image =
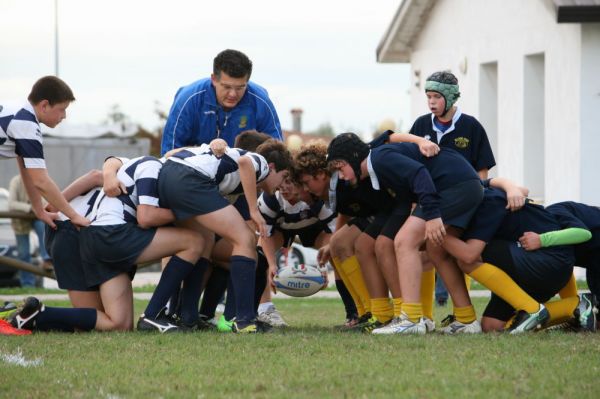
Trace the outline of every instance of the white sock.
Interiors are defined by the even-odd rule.
[[[267,302],[259,304],[258,310],[258,314],[264,313],[270,306],[273,306],[274,308],[274,304],[271,302]]]

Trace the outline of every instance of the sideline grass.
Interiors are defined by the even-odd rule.
[[[418,337],[382,337],[335,332],[331,326],[342,321],[342,307],[338,299],[287,299],[277,301],[277,306],[294,328],[278,333],[255,336],[243,336],[202,333],[167,335],[133,333],[41,334],[25,337],[1,337],[0,342],[0,397],[20,398],[31,397],[99,397],[104,398],[207,397],[398,397],[417,398],[456,397],[508,398],[519,397],[567,397],[590,398],[599,396],[594,387],[600,368],[600,335],[542,333],[523,336],[489,335],[446,337],[435,334]],[[2,361],[5,355],[18,353],[19,348],[26,360],[42,359],[41,366],[25,368]],[[435,318],[439,321],[451,308],[436,308]],[[142,311],[146,301],[136,301],[136,315]],[[486,300],[475,298],[479,315]],[[63,302],[47,302],[48,305],[67,305]]]

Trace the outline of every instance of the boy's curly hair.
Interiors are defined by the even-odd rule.
[[[304,174],[308,174],[315,177],[318,173],[323,172],[330,176],[330,171],[328,167],[327,156],[327,145],[324,141],[318,140],[302,146],[298,152],[294,156],[294,167],[293,171],[294,179],[300,181],[300,176]]]

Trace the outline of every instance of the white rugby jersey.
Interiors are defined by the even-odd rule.
[[[92,212],[95,212],[95,217],[92,221],[91,225],[112,225],[128,223],[137,223],[137,205],[148,205],[159,207],[158,188],[158,176],[163,164],[156,158],[149,156],[144,156],[131,159],[122,165],[117,172],[117,178],[126,186],[127,194],[122,194],[115,198],[107,197],[103,191],[98,196]]]
[[[0,105],[0,157],[5,158],[13,158],[20,155],[24,160],[25,168],[46,168],[43,152],[42,135],[39,124],[32,105],[28,102],[21,108],[16,108]]]
[[[86,193],[76,197],[69,202],[69,203],[76,213],[91,220],[95,217],[94,205],[102,189],[101,187],[96,187]],[[69,220],[69,218],[61,212],[59,212],[59,220],[64,221]]]
[[[317,224],[321,224],[325,232],[332,233],[335,229],[335,213],[321,200],[316,200],[311,206],[305,202],[300,201],[293,205],[284,198],[278,190],[274,195],[263,192],[258,200],[258,207],[267,224],[267,234],[271,237],[274,227],[284,230],[296,230],[308,227]]]
[[[168,161],[174,161],[192,168],[215,181],[221,194],[225,196],[243,193],[239,171],[238,161],[241,156],[247,156],[252,160],[252,164],[256,173],[256,180],[258,184],[269,175],[269,167],[265,158],[257,153],[250,152],[240,149],[227,147],[224,155],[220,157],[215,156],[212,152],[208,144],[203,144],[198,147],[190,147],[175,154],[168,159]]]

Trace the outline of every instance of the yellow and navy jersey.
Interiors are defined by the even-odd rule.
[[[375,215],[381,212],[391,211],[395,202],[387,190],[375,190],[372,185],[371,178],[361,180],[355,185],[343,180],[338,180],[337,173],[333,173],[330,183],[330,207],[340,214],[352,217],[367,217]]]
[[[114,225],[128,223],[137,223],[137,206],[144,205],[159,207],[158,186],[158,176],[163,164],[156,158],[149,156],[144,156],[131,159],[120,167],[117,173],[117,177],[126,187],[126,193],[122,194],[117,197],[108,197],[102,192],[98,195],[92,211],[95,215],[91,225]]]
[[[475,117],[462,113],[458,107],[452,119],[450,127],[443,131],[436,125],[433,114],[427,114],[419,117],[414,123],[409,132],[410,133],[427,139],[437,144],[441,147],[450,148],[460,153],[473,167],[477,171],[484,169],[490,169],[496,165],[495,159],[489,141],[486,131]]]
[[[269,168],[268,163],[262,155],[236,148],[227,147],[224,155],[218,157],[214,155],[208,144],[203,144],[198,147],[190,147],[176,153],[169,158],[167,162],[176,162],[194,169],[204,175],[213,180],[218,186],[219,193],[224,196],[233,195],[237,195],[243,193],[243,189],[239,172],[238,160],[243,156],[248,157],[252,162],[255,172],[257,184],[262,181],[269,175]]]
[[[485,188],[483,200],[462,237],[462,240],[477,239],[487,243],[494,239],[498,239],[515,242],[526,232],[534,232],[539,234],[562,229],[556,217],[539,205],[528,202],[519,210],[513,212],[506,208],[507,200],[505,192],[495,188]]]
[[[46,168],[43,151],[42,133],[34,110],[31,103],[27,102],[20,108],[13,108],[0,105],[0,157],[6,158],[23,157],[25,168]]]

